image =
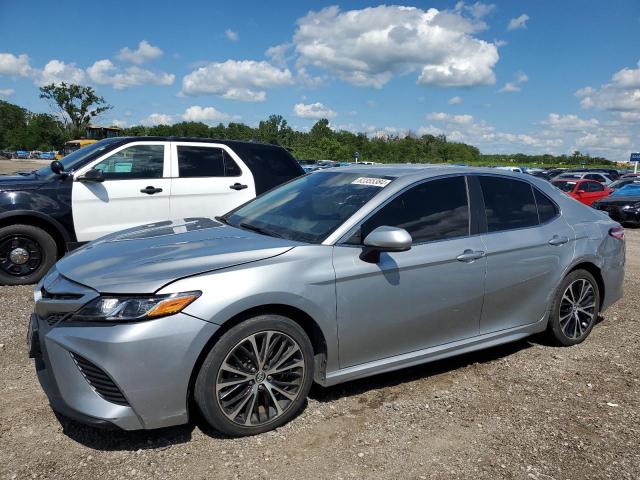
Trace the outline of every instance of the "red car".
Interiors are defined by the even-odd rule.
[[[611,194],[612,190],[598,181],[576,179],[574,180],[569,179],[565,180],[556,180],[551,183],[570,196],[584,204],[590,206],[593,202]]]

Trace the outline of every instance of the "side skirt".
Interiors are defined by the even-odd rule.
[[[347,381],[396,370],[434,361],[466,353],[484,349],[515,341],[545,330],[547,325],[547,315],[536,323],[473,337],[466,339],[379,360],[342,369],[327,373],[325,381],[321,385],[330,386]]]

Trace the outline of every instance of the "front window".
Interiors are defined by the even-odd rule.
[[[151,179],[162,178],[164,165],[164,145],[135,145],[122,149],[98,163],[92,168],[102,170],[105,180]]]
[[[224,216],[225,220],[232,226],[261,232],[270,235],[310,243],[320,243],[393,180],[393,177],[370,175],[355,173],[321,172],[298,178],[261,196]]]

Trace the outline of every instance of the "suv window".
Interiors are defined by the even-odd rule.
[[[255,181],[256,191],[258,195],[270,189],[305,173],[303,169],[293,157],[283,148],[274,146],[257,144],[253,145],[249,143],[244,143],[240,144],[231,144],[231,146],[250,170]]]
[[[482,188],[487,220],[488,232],[492,232],[529,227],[537,225],[539,220],[532,186],[527,182],[491,176],[480,176],[479,180]]]
[[[163,177],[164,163],[164,145],[133,145],[117,152],[98,163],[94,168],[102,170],[105,180],[153,179]]]
[[[197,146],[177,145],[179,178],[239,176],[241,172],[238,166],[225,152],[222,148],[213,147]]]
[[[599,192],[604,190],[604,186],[600,183],[595,181],[589,181],[591,182],[586,182],[580,186],[587,192]]]
[[[539,222],[544,223],[550,220],[558,215],[558,210],[555,204],[544,194],[534,187],[533,189],[538,212]]]
[[[408,190],[389,202],[363,223],[358,234],[351,239],[348,243],[360,243],[372,230],[383,225],[403,228],[408,231],[415,243],[447,239],[469,235],[469,213],[466,183],[463,176],[427,181]]]

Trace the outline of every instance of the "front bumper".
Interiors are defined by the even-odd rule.
[[[36,347],[31,349],[36,359],[36,369],[39,381],[55,411],[84,423],[100,426],[116,426],[125,430],[150,429],[182,424],[188,421],[188,390],[192,372],[200,354],[218,326],[185,314],[181,313],[159,319],[129,324],[79,324],[60,322],[51,325],[37,315],[33,316]],[[103,388],[120,390],[124,400],[119,403],[113,403],[100,394]],[[95,369],[112,380],[112,384],[104,386],[99,377],[91,376]],[[78,358],[93,365],[82,370]]]

